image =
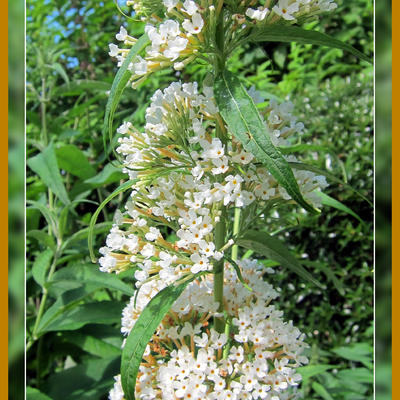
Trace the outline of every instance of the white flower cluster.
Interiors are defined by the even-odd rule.
[[[257,200],[261,203],[278,199],[291,200],[286,191],[268,172],[265,168],[255,163],[252,155],[242,149],[240,143],[232,139],[228,145],[224,145],[221,139],[212,136],[215,131],[215,120],[222,122],[219,116],[213,98],[212,88],[205,87],[202,95],[198,91],[196,83],[173,83],[166,89],[157,91],[152,98],[152,102],[146,113],[145,133],[138,133],[130,123],[124,123],[117,131],[125,136],[119,139],[118,152],[124,156],[124,171],[138,181],[132,188],[131,198],[126,205],[125,215],[118,215],[106,242],[106,246],[99,250],[104,256],[100,259],[101,271],[120,272],[134,263],[140,268],[134,273],[139,285],[155,274],[169,284],[184,274],[211,271],[213,262],[222,258],[223,252],[216,248],[213,235],[215,227],[221,217],[220,207],[245,207]],[[278,104],[272,100],[264,116],[274,145],[282,146],[290,143],[288,137],[303,130],[303,124],[297,122],[291,113],[292,107],[291,103]],[[320,206],[319,197],[313,192],[326,186],[325,178],[308,171],[293,171],[303,196],[315,206]],[[167,225],[177,236],[175,243],[168,242],[157,225]],[[295,156],[287,156],[288,161],[296,161]]]
[[[280,311],[270,304],[279,294],[270,285],[262,280],[263,267],[254,260],[244,260],[239,262],[243,277],[253,292],[245,288],[237,279],[236,273],[226,265],[226,276],[224,288],[225,307],[231,321],[230,332],[219,334],[213,328],[209,329],[209,318],[216,315],[217,306],[212,300],[212,282],[208,279],[191,282],[167,316],[163,320],[148,346],[143,357],[145,361],[140,367],[136,388],[136,398],[145,400],[156,399],[208,399],[213,400],[238,399],[265,399],[274,400],[294,398],[294,394],[287,391],[289,387],[298,385],[301,377],[296,371],[296,367],[308,363],[307,358],[302,353],[307,345],[303,342],[304,336],[291,322],[284,322]],[[153,293],[140,290],[135,309],[132,301],[124,311],[122,323],[124,333],[129,332],[142,308],[141,297],[145,296],[145,303],[158,292],[152,286]],[[123,400],[123,394],[119,375],[114,386],[110,393],[110,400]]]
[[[219,51],[215,44],[215,36],[222,34],[216,31],[217,19],[217,14],[222,12],[220,1],[211,2],[206,6],[198,1],[188,0],[183,1],[175,0],[127,0],[127,6],[133,6],[135,13],[147,22],[145,29],[151,43],[145,50],[144,59],[139,55],[130,63],[129,68],[132,74],[131,81],[132,87],[135,88],[153,72],[172,66],[177,71],[182,70],[186,65],[199,57],[208,62],[212,60]],[[279,0],[272,3],[268,0],[257,8],[248,8],[245,2],[240,2],[235,6],[231,4],[225,16],[227,20],[224,35],[230,53],[236,46],[236,39],[240,41],[240,37],[249,34],[254,24],[272,25],[277,24],[290,24],[304,21],[326,11],[330,11],[338,7],[333,0]],[[116,39],[123,44],[122,48],[113,43],[109,45],[109,55],[116,58],[120,67],[129,52],[129,47],[135,44],[137,40],[129,35],[126,29],[122,25]]]
[[[278,0],[278,2],[273,6],[271,10],[265,6],[261,6],[256,9],[252,8],[248,8],[245,13],[246,16],[253,20],[259,21],[263,21],[267,19],[266,23],[275,23],[282,19],[286,21],[295,21],[299,18],[304,16],[308,18],[312,16],[320,14],[322,12],[331,11],[337,8],[337,4],[332,0]]]
[[[175,70],[182,70],[184,66],[195,58],[204,40],[201,34],[204,24],[204,20],[202,15],[199,11],[199,7],[193,0],[185,0],[177,9],[178,2],[174,0],[164,0],[163,3],[169,12],[174,11],[174,15],[181,15],[178,21],[174,19],[167,19],[157,26],[148,23],[145,28],[145,32],[149,37],[151,44],[146,48],[144,58],[137,56],[135,60],[130,64],[129,69],[132,73],[132,84],[135,88],[148,74],[172,65]],[[114,44],[109,44],[109,55],[118,59],[118,66],[122,65],[130,49],[120,48]],[[136,43],[136,39],[128,35],[125,28],[121,26],[120,31],[116,36],[117,40],[121,41],[126,46],[131,46]]]

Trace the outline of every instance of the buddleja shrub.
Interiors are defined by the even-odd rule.
[[[292,104],[270,101],[266,109],[258,108],[259,95],[244,88],[238,78],[229,71],[229,56],[239,47],[249,42],[294,41],[341,48],[363,58],[361,53],[349,46],[316,31],[305,31],[297,25],[337,6],[332,0],[266,0],[264,5],[253,1],[140,0],[127,2],[134,10],[136,16],[147,22],[144,35],[138,39],[130,36],[123,26],[116,37],[123,45],[110,44],[110,56],[117,58],[120,68],[114,82],[107,107],[104,131],[112,136],[113,116],[124,88],[128,84],[135,89],[155,72],[169,68],[184,70],[187,64],[197,62],[209,72],[204,82],[174,82],[168,87],[155,92],[147,109],[144,130],[127,121],[118,128],[119,144],[116,151],[130,180],[113,193],[101,206],[92,220],[93,227],[100,210],[111,198],[124,191],[131,191],[124,209],[117,212],[105,246],[101,248],[100,269],[105,272],[121,272],[133,268],[137,292],[123,311],[121,332],[127,336],[123,346],[121,371],[109,396],[113,399],[293,399],[302,376],[295,370],[309,361],[302,351],[307,347],[303,334],[272,304],[279,294],[264,278],[267,269],[255,259],[239,259],[240,249],[247,249],[291,269],[302,277],[319,285],[278,240],[268,233],[268,227],[256,229],[261,221],[284,205],[300,206],[308,212],[318,213],[323,197],[319,194],[327,184],[325,177],[291,155],[291,148],[300,141],[305,126],[292,115]]]

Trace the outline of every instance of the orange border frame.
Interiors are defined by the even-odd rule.
[[[393,112],[393,109],[400,97],[395,95],[400,87],[400,82],[398,74],[392,73],[392,398],[398,398],[400,395],[400,387],[396,383],[395,375],[399,375],[399,367],[397,362],[393,362],[396,360],[396,355],[400,353],[400,345],[396,338],[396,333],[399,329],[399,321],[395,315],[396,306],[400,304],[400,293],[395,290],[395,284],[400,278],[400,273],[396,267],[399,261],[399,256],[395,253],[396,241],[400,236],[400,227],[399,223],[400,215],[399,207],[394,207],[396,198],[399,198],[400,192],[400,187],[394,183],[399,176],[400,164],[400,160],[395,157],[393,153],[400,147],[400,141],[397,132],[400,125],[399,117]],[[400,17],[400,7],[398,1],[392,1],[392,71],[396,71],[400,67],[399,56],[399,45],[395,39],[399,32],[399,28],[398,21],[396,17]]]
[[[397,132],[400,126],[400,118],[393,111],[399,101],[398,89],[400,91],[400,78],[397,72],[400,68],[399,41],[394,40],[399,36],[400,29],[398,19],[400,16],[400,6],[398,0],[392,1],[392,71],[396,72],[392,74],[392,399],[400,398],[400,387],[396,382],[396,375],[399,376],[399,366],[396,361],[397,357],[400,353],[400,344],[397,340],[396,334],[399,330],[400,323],[395,314],[396,306],[400,305],[400,293],[396,287],[400,278],[400,271],[396,268],[400,258],[398,254],[395,250],[400,236],[400,209],[394,200],[400,196],[400,186],[395,180],[399,178],[400,164],[400,159],[397,158],[395,152],[399,153],[400,139]]]

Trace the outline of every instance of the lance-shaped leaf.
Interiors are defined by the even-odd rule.
[[[105,142],[105,137],[108,131],[110,141],[112,137],[112,125],[115,111],[118,105],[123,92],[132,74],[128,69],[129,65],[134,61],[134,59],[138,54],[149,42],[148,35],[144,33],[132,47],[117,73],[113,82],[106,107],[103,129],[103,137]]]
[[[305,44],[312,44],[340,49],[348,52],[361,59],[371,63],[371,60],[364,54],[348,44],[323,33],[313,30],[307,30],[299,27],[293,26],[274,25],[261,28],[257,28],[252,32],[247,39],[248,41],[259,42],[295,42]]]
[[[283,244],[282,242],[264,232],[261,232],[249,230],[237,240],[236,244],[247,249],[249,249],[266,257],[269,259],[279,262],[282,266],[290,269],[303,278],[311,282],[322,289],[324,287],[308,272],[305,269]]]
[[[61,177],[53,145],[51,144],[42,151],[42,152],[31,158],[27,162],[28,166],[39,176],[48,188],[52,190],[55,195],[65,204],[69,204],[70,200],[67,193]]]
[[[135,394],[136,379],[145,349],[155,331],[173,304],[178,298],[191,280],[189,280],[177,286],[170,285],[158,293],[147,305],[138,318],[127,339],[122,353],[121,368],[121,381],[126,400],[135,400]]]
[[[228,71],[226,71],[215,80],[214,89],[215,97],[220,113],[224,119],[233,135],[241,142],[246,151],[250,152],[259,161],[263,163],[268,170],[275,178],[286,190],[289,195],[299,204],[311,213],[316,213],[316,210],[304,200],[292,170],[287,162],[279,151],[273,144],[270,138],[268,130],[253,101],[241,84],[238,78]]]
[[[335,208],[348,214],[352,216],[357,219],[357,220],[363,224],[364,224],[364,221],[360,218],[361,217],[348,207],[346,206],[342,203],[328,195],[322,192],[317,191],[313,192],[318,195],[321,199],[322,204],[330,207]]]

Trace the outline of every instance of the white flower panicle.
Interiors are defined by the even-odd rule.
[[[136,398],[149,400],[154,399],[268,399],[273,400],[295,398],[293,392],[287,389],[298,385],[301,377],[296,368],[307,363],[307,359],[302,353],[307,345],[303,342],[304,336],[291,322],[285,322],[282,318],[282,313],[270,303],[278,296],[278,292],[262,279],[263,267],[254,260],[243,260],[238,263],[242,271],[243,278],[252,289],[252,293],[239,282],[236,274],[227,263],[224,291],[225,307],[231,323],[230,333],[219,334],[213,328],[209,328],[209,320],[211,316],[217,316],[217,305],[212,300],[212,280],[207,278],[190,283],[172,309],[163,320],[153,337],[143,357],[145,361],[140,367],[136,387]],[[124,333],[128,332],[135,322],[143,306],[154,287],[149,291],[139,291],[135,309],[132,301],[124,311],[122,324]],[[124,399],[119,376],[110,395],[111,400]],[[141,296],[146,296],[142,304]],[[131,314],[132,322],[128,321]]]
[[[125,136],[119,139],[118,153],[123,156],[124,172],[128,173],[131,179],[138,179],[123,214],[119,214],[106,240],[106,246],[101,249],[100,270],[107,272],[120,272],[134,265],[138,267],[135,276],[138,286],[156,274],[167,283],[174,282],[183,275],[212,270],[213,263],[223,258],[223,252],[217,249],[214,240],[214,229],[220,218],[220,206],[244,208],[256,201],[261,203],[278,199],[292,200],[286,191],[264,167],[258,164],[251,154],[245,151],[235,139],[227,146],[218,138],[214,136],[216,120],[221,120],[214,102],[212,88],[205,87],[202,94],[198,92],[196,83],[173,83],[163,91],[158,90],[152,98],[152,102],[146,113],[145,132],[141,133],[135,130],[130,122],[124,123],[117,131]],[[264,117],[273,142],[276,146],[290,145],[290,136],[302,133],[304,126],[291,115],[292,103],[279,104],[271,100]],[[295,178],[304,197],[315,206],[320,206],[320,199],[314,191],[326,187],[325,178],[308,171],[294,171]],[[175,242],[168,242],[157,226],[166,225],[176,236]],[[294,156],[287,156],[288,161],[297,161]]]
[[[200,57],[209,63],[218,50],[215,46],[214,38],[216,34],[216,10],[220,11],[220,2],[211,2],[207,8],[198,1],[188,0],[183,1],[173,0],[128,0],[127,5],[133,7],[135,14],[147,22],[145,30],[150,40],[150,44],[145,50],[144,58],[138,56],[129,66],[129,70],[133,74],[130,81],[134,89],[152,73],[171,66],[177,71],[181,70],[189,63]],[[225,24],[227,41],[226,46],[231,53],[244,34],[250,34],[254,25],[268,25],[301,23],[323,12],[334,10],[337,6],[333,0],[279,0],[274,2],[265,1],[256,8],[254,2],[245,1],[237,4],[237,8],[230,6],[225,18],[232,19],[234,23]],[[116,34],[116,39],[123,43],[121,48],[113,43],[109,45],[109,55],[117,59],[118,66],[122,65],[131,47],[137,42],[136,38],[129,36],[127,30],[121,25],[120,32]]]
[[[165,0],[161,3],[156,2],[161,8],[165,6],[169,13],[173,11],[174,17],[181,16],[176,19],[166,18],[159,25],[160,19],[155,17],[149,21],[145,28],[145,32],[148,36],[151,43],[145,50],[145,54],[144,58],[137,56],[135,60],[128,66],[132,74],[131,81],[133,88],[139,84],[151,73],[170,66],[177,70],[183,69],[186,64],[194,60],[202,51],[205,43],[202,33],[208,13],[192,0],[187,0],[183,3],[179,3],[173,0]],[[114,44],[109,44],[109,55],[116,58],[118,62],[118,66],[122,65],[130,48],[120,48]],[[136,43],[136,39],[128,35],[125,28],[121,27],[119,32],[116,36],[117,40],[123,42],[123,45],[130,47]],[[134,6],[136,13],[138,9],[152,9],[146,1],[136,2],[128,1],[127,4]]]

